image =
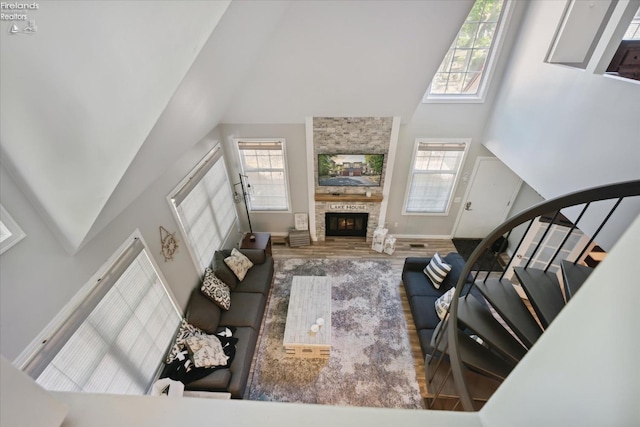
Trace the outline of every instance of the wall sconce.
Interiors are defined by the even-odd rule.
[[[238,173],[240,182],[234,184],[234,192],[233,197],[235,202],[238,203],[242,200],[244,200],[245,208],[249,226],[250,232],[249,239],[254,242],[255,238],[255,235],[253,235],[252,226],[249,213],[248,204],[249,199],[251,192],[251,186],[248,180],[248,176]],[[237,186],[240,186],[241,191],[241,195],[236,189]]]

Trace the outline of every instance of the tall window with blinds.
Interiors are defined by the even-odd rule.
[[[199,272],[203,274],[206,267],[210,265],[215,251],[221,248],[228,235],[232,229],[237,217],[230,185],[225,168],[221,150],[219,146],[214,148],[170,197],[170,201],[186,239],[189,251]]]
[[[237,146],[243,174],[247,176],[250,185],[249,200],[249,210],[254,211],[289,211],[288,185],[286,168],[284,140],[255,141],[237,140]]]
[[[448,211],[460,168],[463,160],[467,145],[465,142],[442,142],[418,140],[415,149],[413,166],[410,175],[405,207],[405,213],[414,214],[446,214]]]
[[[123,394],[146,394],[150,389],[162,365],[163,360],[179,326],[181,315],[171,299],[152,264],[142,243],[137,237],[98,280],[82,301],[70,314],[66,321],[47,339],[42,347],[23,369],[47,390]]]

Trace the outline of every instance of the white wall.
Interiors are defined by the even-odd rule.
[[[530,2],[527,14],[521,26],[521,33],[504,78],[501,91],[487,129],[486,146],[526,182],[547,199],[585,188],[616,182],[640,178],[638,163],[640,156],[640,82],[597,75],[581,69],[544,62],[566,2],[552,1]],[[616,218],[597,242],[608,248],[632,219],[640,212],[640,201],[622,208],[627,219]],[[604,218],[604,211],[598,211],[598,218]]]
[[[184,238],[180,233],[166,197],[208,151],[221,139],[216,127],[207,137],[195,144],[180,157],[130,205],[74,256],[68,255],[4,169],[0,167],[0,186],[3,204],[26,233],[27,237],[0,256],[0,353],[9,359],[14,359],[42,330],[72,297],[119,247],[135,229],[139,228],[151,252],[159,266],[180,307],[185,308],[190,291],[200,281],[200,275],[189,255]],[[171,232],[177,232],[180,248],[173,261],[165,262],[161,254],[159,225]],[[234,226],[226,246],[235,244],[239,239]]]
[[[584,426],[636,426],[640,418],[640,411],[637,400],[640,395],[640,384],[637,365],[640,342],[637,338],[637,326],[640,322],[640,315],[637,309],[640,292],[637,282],[637,249],[640,244],[640,218],[638,218],[568,304],[500,387],[480,412],[484,425],[493,427]]]
[[[545,200],[527,184],[523,183],[520,190],[513,203],[510,211],[508,215],[509,218]],[[527,227],[528,222],[513,229],[509,237],[509,241],[507,249],[507,253],[511,256],[522,238]]]

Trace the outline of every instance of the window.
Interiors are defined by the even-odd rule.
[[[205,268],[209,266],[215,251],[222,247],[236,220],[236,212],[233,201],[230,184],[227,176],[221,149],[218,145],[199,164],[179,187],[169,199],[188,244],[189,251],[199,272],[204,273]]]
[[[417,140],[415,150],[413,167],[410,174],[409,183],[405,206],[405,213],[414,214],[446,214],[449,208],[458,173],[462,164],[467,144],[463,142],[452,142]]]
[[[247,176],[250,187],[249,196],[249,210],[254,211],[289,211],[288,188],[285,163],[284,140],[236,140],[243,175]]]
[[[622,40],[606,71],[610,75],[615,75],[626,78],[636,80],[640,80],[640,61],[637,60],[640,56],[640,10],[639,8],[626,30]]]
[[[555,36],[547,57],[547,62],[561,64],[577,68],[586,69],[599,41],[614,10],[617,2],[605,1],[588,2],[577,0],[566,1],[565,9],[557,28]]]
[[[3,253],[21,240],[27,235],[24,232],[4,208],[1,204],[0,206],[0,254]]]
[[[507,0],[477,0],[464,23],[436,73],[425,96],[423,101],[447,99],[480,99],[484,91],[484,85],[491,67],[497,41],[502,31]]]
[[[86,290],[86,295],[75,309],[68,309],[70,315],[47,339],[24,369],[39,384],[47,390],[82,392],[123,394],[146,394],[154,382],[181,320],[180,314],[166,290],[155,269],[141,240],[135,237],[107,268],[105,273]]]
[[[632,20],[623,37],[623,40],[640,40],[640,7]]]

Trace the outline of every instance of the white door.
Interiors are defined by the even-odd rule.
[[[458,238],[484,238],[496,227],[506,219],[511,204],[515,198],[523,181],[498,159],[494,157],[478,157],[471,178],[471,182],[463,202],[463,206],[454,235]]]

